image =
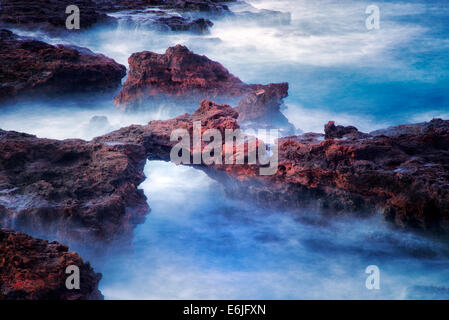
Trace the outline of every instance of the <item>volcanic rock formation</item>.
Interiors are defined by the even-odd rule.
[[[75,1],[69,0],[1,0],[0,23],[31,28],[42,27],[52,29],[66,29],[66,20],[68,16],[65,9],[70,5],[76,5],[80,10],[80,28],[82,29],[90,27],[94,24],[108,20],[108,16],[98,10],[96,3],[91,0],[79,0]]]
[[[271,176],[259,176],[260,165],[202,165],[198,167],[229,186],[228,191],[235,196],[263,202],[264,206],[282,207],[288,210],[301,207],[314,206],[333,213],[344,212],[373,213],[381,211],[388,220],[405,227],[449,231],[449,122],[437,119],[430,122],[387,129],[389,136],[380,132],[369,134],[357,132],[353,127],[340,139],[329,135],[329,124],[327,128],[328,138],[321,134],[307,134],[278,139],[279,159],[277,172]],[[194,121],[201,121],[203,130],[214,128],[221,130],[239,128],[237,110],[227,105],[219,105],[205,99],[196,112],[165,121],[152,121],[146,126],[135,125],[118,130],[88,142],[77,140],[60,141],[37,138],[31,135],[2,131],[0,135],[0,219],[4,226],[17,225],[59,234],[60,238],[80,240],[99,239],[109,242],[121,235],[129,235],[136,224],[142,221],[148,209],[143,192],[136,187],[145,179],[142,172],[146,159],[170,160],[170,152],[177,141],[169,141],[172,130],[185,129],[192,135]]]
[[[240,115],[239,120],[241,124],[245,122],[257,122],[258,126],[288,127],[291,133],[295,132],[294,128],[280,111],[283,99],[288,96],[288,83],[270,84],[266,85],[254,84],[250,85],[243,82],[231,73],[219,63],[192,52],[185,46],[179,45],[168,48],[164,54],[159,54],[147,51],[135,53],[129,58],[130,72],[121,92],[115,97],[114,101],[120,108],[131,109],[141,105],[147,100],[152,99],[158,100],[163,99],[173,100],[177,103],[192,104],[196,106],[203,98],[235,101],[241,98],[237,109]]]
[[[76,253],[68,251],[68,247],[56,242],[50,242],[33,238],[25,234],[5,229],[0,229],[0,300],[83,300],[104,299],[98,288],[98,283],[101,278],[101,274],[95,274],[89,264],[84,262]],[[80,289],[67,289],[66,280],[69,275],[65,273],[67,266],[77,266],[80,271]]]
[[[150,98],[178,98],[182,101],[191,97],[198,101],[204,98],[214,98],[221,96],[239,97],[251,90],[249,86],[233,75],[220,64],[210,60],[205,56],[195,54],[182,45],[168,48],[164,54],[159,54],[147,51],[132,54],[129,60],[130,72],[122,90],[114,100],[117,105],[126,107]]]
[[[449,232],[449,121],[436,119],[427,123],[391,128],[386,131],[389,135],[379,132],[371,134],[362,133],[353,127],[343,129],[330,124],[326,128],[327,139],[321,134],[310,133],[299,136],[293,136],[279,139],[279,162],[276,174],[269,176],[259,176],[259,165],[203,165],[199,167],[228,186],[227,190],[234,196],[260,202],[265,206],[277,207],[289,210],[301,207],[312,207],[334,213],[351,212],[366,214],[382,212],[387,220],[404,227]],[[193,119],[202,121],[203,129],[214,127],[235,129],[238,125],[235,110],[229,106],[215,104],[210,101],[205,100],[198,111],[191,115],[186,115],[167,121],[152,121],[146,126],[133,126],[121,129],[99,138],[93,141],[143,145],[150,159],[169,159],[170,151],[176,142],[170,142],[170,134],[173,129],[183,128],[191,132]],[[336,130],[338,136],[343,139],[334,139]]]
[[[60,140],[41,139],[31,135],[0,130],[0,222],[2,226],[25,232],[31,230],[43,238],[53,234],[60,240],[68,243],[77,242],[95,247],[96,243],[106,243],[124,238],[130,240],[134,226],[142,222],[149,209],[143,191],[136,188],[144,179],[145,151],[142,146],[107,143],[95,143],[78,140]]]
[[[209,32],[209,28],[213,26],[213,24],[209,19],[201,18],[193,19],[189,17],[184,17],[178,14],[173,14],[158,10],[144,10],[142,11],[132,11],[127,14],[122,13],[117,18],[121,25],[129,26],[131,28],[143,28],[161,31],[188,31],[197,34],[205,34]]]
[[[278,139],[279,161],[275,175],[259,176],[260,164],[249,165],[201,164],[196,166],[223,184],[232,196],[292,212],[303,207],[320,209],[333,214],[352,212],[367,215],[382,212],[387,220],[399,226],[445,234],[449,233],[449,121],[435,119],[430,122],[396,127],[365,134],[352,127],[340,127],[331,122],[325,127],[326,135],[311,133]],[[170,136],[174,129],[185,129],[192,135],[194,121],[201,121],[203,131],[214,128],[223,133],[227,129],[239,129],[237,110],[227,105],[219,105],[204,99],[196,112],[165,121],[151,121],[147,126],[133,125],[94,139],[89,142],[78,140],[50,140],[15,132],[0,131],[0,224],[6,226],[48,234],[56,234],[58,238],[85,243],[110,243],[116,239],[129,236],[136,224],[142,222],[148,208],[144,194],[137,186],[144,180],[143,171],[146,159],[170,160],[170,152],[177,141],[171,141]],[[98,278],[89,267],[84,265],[76,254],[68,253],[66,246],[33,239],[25,235],[2,230],[0,234],[0,297],[10,299],[27,298],[76,299],[99,298],[96,288]],[[67,264],[75,264],[81,267],[89,285],[82,292],[68,292],[62,287],[61,272]],[[191,158],[199,151],[191,147]],[[201,149],[208,145],[202,142]]]
[[[238,122],[246,127],[253,127],[259,129],[268,127],[275,128],[279,128],[293,134],[295,133],[295,128],[282,113],[280,110],[284,98],[288,96],[289,83],[281,83],[279,84],[257,85],[252,87],[253,91],[249,92],[239,101],[236,110],[239,113]]]
[[[123,10],[155,8],[166,9],[171,9],[179,11],[199,12],[203,12],[215,14],[220,14],[229,12],[229,9],[225,3],[236,1],[234,0],[162,0],[93,0],[96,4],[98,9],[103,11],[110,12]]]
[[[100,54],[96,54],[85,48],[72,47],[60,45],[55,46],[38,41],[30,40],[18,40],[16,36],[7,30],[0,30],[0,100],[26,94],[27,96],[39,94],[48,95],[54,95],[64,93],[87,92],[102,92],[116,88],[121,83],[121,79],[126,75],[126,67],[117,63],[113,60]]]

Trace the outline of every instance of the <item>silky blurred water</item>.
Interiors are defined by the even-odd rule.
[[[411,299],[415,298],[440,299],[449,297],[448,246],[413,234],[392,229],[378,217],[363,219],[348,217],[333,218],[309,211],[296,214],[266,210],[251,205],[247,202],[230,200],[224,195],[219,184],[195,169],[157,161],[147,163],[145,171],[147,179],[141,186],[145,192],[152,210],[145,223],[136,229],[132,251],[102,261],[95,266],[104,275],[100,288],[107,299]],[[368,275],[364,270],[370,265],[377,265],[380,270],[380,290],[368,290],[364,284]]]
[[[105,54],[126,65],[128,57],[134,52],[149,50],[163,53],[169,45],[185,44],[195,52],[220,62],[232,72],[246,82],[263,83],[286,81],[290,83],[290,96],[285,102],[286,108],[283,112],[296,127],[304,131],[322,131],[324,124],[331,120],[356,126],[365,131],[369,131],[390,125],[430,120],[434,117],[449,118],[448,68],[449,34],[448,29],[449,9],[445,1],[378,1],[381,22],[379,30],[367,30],[365,9],[372,2],[349,0],[324,0],[318,1],[294,0],[268,1],[248,1],[257,9],[270,9],[291,13],[291,24],[273,23],[265,17],[249,21],[233,18],[213,19],[215,23],[209,35],[199,36],[186,33],[162,33],[141,27],[122,24],[113,27],[96,29],[59,38],[38,32],[15,31],[24,35],[31,35],[52,43],[68,43],[88,47],[93,51]],[[80,136],[89,139],[94,134],[67,127],[66,123],[87,124],[91,116],[102,115],[117,118],[116,126],[156,119],[165,119],[186,110],[175,110],[162,106],[152,106],[152,111],[137,117],[117,114],[113,106],[111,93],[98,101],[78,98],[44,102],[39,104],[25,103],[19,111],[8,113],[8,108],[1,108],[0,127],[7,129],[26,130],[56,138]],[[234,3],[230,8],[236,11],[247,11],[247,7]],[[70,109],[70,113],[64,113],[64,109]]]
[[[340,298],[359,299],[448,298],[449,282],[447,251],[442,243],[389,228],[380,218],[364,219],[322,217],[319,213],[306,211],[296,216],[282,212],[274,212],[226,198],[218,184],[197,170],[151,161],[146,168],[147,179],[142,186],[153,209],[145,224],[137,228],[132,251],[92,261],[95,268],[104,273],[101,289],[107,298],[172,299],[217,299]],[[291,24],[277,23],[263,17],[251,21],[229,17],[215,20],[210,34],[201,36],[184,33],[162,33],[137,26],[119,24],[113,27],[103,27],[65,37],[50,36],[38,31],[13,31],[53,43],[75,44],[109,56],[126,65],[128,57],[134,52],[148,50],[163,53],[167,47],[180,43],[221,63],[242,80],[250,83],[289,82],[290,90],[283,112],[299,130],[320,132],[327,121],[354,125],[365,131],[398,124],[426,121],[436,117],[449,118],[449,63],[447,58],[449,46],[449,8],[446,1],[375,1],[380,9],[380,30],[367,30],[365,9],[372,2],[349,0],[262,0],[254,1],[252,11],[268,9],[291,13]],[[121,113],[111,102],[115,92],[99,96],[62,97],[21,102],[0,107],[0,128],[37,134],[41,137],[89,139],[129,124],[143,124],[152,119],[168,119],[191,109],[179,105],[176,110],[166,105],[155,105],[136,113]],[[378,265],[381,271],[381,290],[367,291],[365,268],[369,265]],[[239,3],[230,6],[236,12],[250,9]]]

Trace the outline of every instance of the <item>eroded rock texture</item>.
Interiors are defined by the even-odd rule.
[[[108,17],[98,9],[97,4],[91,0],[79,0],[75,1],[71,0],[1,0],[0,23],[17,26],[21,26],[31,28],[43,27],[53,29],[53,28],[62,29],[66,29],[66,20],[69,14],[66,14],[66,8],[70,5],[76,5],[80,10],[80,28],[83,29],[90,27],[95,24],[103,21],[107,21]]]
[[[77,300],[104,299],[97,286],[102,275],[94,272],[89,264],[84,262],[76,253],[68,251],[68,247],[58,243],[33,238],[25,234],[6,229],[0,229],[0,300]],[[69,275],[65,273],[67,266],[78,266],[80,273],[80,289],[69,290],[66,286],[66,280]]]
[[[325,128],[326,135],[313,133],[279,139],[279,161],[275,175],[259,176],[260,165],[199,164],[195,166],[224,184],[231,196],[292,212],[299,208],[316,208],[336,215],[352,212],[367,215],[382,212],[387,220],[399,226],[445,234],[449,233],[449,121],[435,119],[430,122],[389,128],[368,134],[359,132],[355,127],[336,126],[331,121]],[[58,238],[85,243],[109,243],[123,236],[129,236],[136,224],[141,222],[148,211],[145,197],[138,186],[143,180],[143,169],[146,159],[170,160],[170,152],[177,141],[169,141],[172,130],[185,129],[193,136],[193,121],[201,121],[203,133],[206,129],[217,128],[223,135],[224,129],[239,129],[237,110],[227,105],[220,105],[204,99],[196,112],[165,121],[152,121],[146,126],[135,125],[118,130],[88,142],[80,140],[59,141],[39,138],[21,133],[0,131],[0,220],[2,226],[12,226],[50,234],[57,234]],[[11,299],[77,299],[100,298],[96,288],[98,277],[73,253],[68,253],[65,246],[34,239],[25,235],[2,230],[0,234],[0,297]],[[80,265],[87,279],[82,280],[89,284],[85,292],[67,292],[61,287],[61,271],[68,263]],[[199,151],[191,146],[189,153],[192,160]],[[208,143],[202,142],[201,151]]]
[[[96,3],[98,8],[104,11],[114,11],[136,9],[156,8],[165,9],[171,9],[179,11],[198,12],[216,14],[221,14],[229,12],[229,9],[225,2],[233,2],[234,0],[223,1],[219,0],[94,0]]]
[[[114,100],[116,104],[124,107],[133,105],[149,98],[176,98],[187,99],[191,97],[197,100],[208,97],[227,96],[234,97],[242,95],[250,90],[241,80],[231,74],[220,64],[209,59],[205,56],[195,54],[182,45],[168,48],[164,54],[160,54],[148,51],[135,53],[129,58],[130,72],[122,90]]]
[[[262,203],[265,206],[277,207],[289,210],[302,207],[311,207],[335,213],[355,212],[366,215],[382,211],[386,219],[398,225],[411,228],[449,232],[449,122],[437,119],[427,123],[391,128],[385,131],[388,135],[381,132],[370,134],[362,133],[353,127],[336,127],[331,123],[326,126],[327,139],[321,134],[307,134],[279,139],[279,161],[277,173],[271,176],[259,176],[259,165],[204,165],[200,167],[213,177],[223,182],[234,196]],[[195,114],[201,116],[204,128],[213,126],[237,128],[236,115],[231,106],[220,106],[208,101],[203,101],[200,109],[192,116],[187,115],[166,121],[152,121],[146,126],[133,126],[124,128],[100,138],[96,141],[120,142],[143,145],[149,158],[167,160],[171,149],[175,142],[170,142],[170,132],[176,128],[185,128],[191,131],[191,122]]]
[[[121,84],[121,79],[126,75],[126,67],[103,55],[94,53],[87,49],[60,45],[54,46],[40,41],[28,40],[18,40],[16,36],[7,30],[1,30],[0,35],[0,101],[23,95],[55,95],[63,93],[92,92],[96,93],[114,89]]]
[[[184,17],[178,14],[173,14],[158,10],[144,10],[140,11],[132,11],[127,14],[123,13],[117,18],[122,25],[132,28],[142,28],[166,32],[166,31],[183,32],[191,32],[197,34],[207,34],[213,25],[211,20],[203,18],[198,18],[194,19],[190,17]]]
[[[160,54],[147,51],[135,53],[129,58],[130,72],[121,92],[115,97],[114,102],[122,109],[132,109],[144,105],[147,100],[173,100],[177,103],[190,104],[197,106],[202,99],[218,99],[222,101],[239,101],[237,109],[240,115],[239,122],[254,122],[263,127],[287,127],[292,134],[294,132],[294,128],[283,115],[280,110],[284,98],[288,96],[288,83],[270,84],[266,85],[256,84],[246,84],[237,77],[233,75],[219,63],[211,60],[205,56],[192,53],[186,46],[178,45],[168,48],[164,54]]]
[[[0,130],[0,225],[22,231],[32,230],[36,234],[46,237],[54,235],[61,241],[82,243],[93,247],[97,244],[108,243],[124,238],[129,240],[136,224],[143,222],[149,210],[143,191],[138,189],[138,185],[144,180],[143,170],[145,163],[145,151],[142,146],[134,145],[108,144],[93,143],[80,140],[60,140],[41,139],[31,135]]]

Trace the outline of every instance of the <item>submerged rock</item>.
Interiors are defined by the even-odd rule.
[[[188,18],[172,16],[170,17],[166,17],[158,18],[156,21],[157,25],[166,26],[172,31],[190,31],[194,33],[204,34],[209,32],[209,28],[213,26],[213,24],[209,19],[200,18],[192,20]]]
[[[89,264],[84,262],[76,253],[68,251],[68,247],[59,243],[36,239],[24,234],[5,229],[0,229],[0,300],[89,300],[104,299],[98,288],[98,283],[101,278],[101,274],[95,273]],[[69,290],[66,286],[66,280],[69,275],[65,273],[67,267],[72,265],[78,267],[80,271],[80,289]]]
[[[290,12],[284,12],[272,10],[263,9],[259,9],[244,1],[239,1],[232,5],[233,14],[234,13],[232,17],[233,21],[237,21],[241,24],[256,24],[263,27],[268,26],[268,27],[290,25],[291,23],[292,17]]]
[[[0,100],[26,95],[57,95],[63,93],[92,92],[98,93],[113,89],[120,85],[122,79],[126,74],[126,67],[117,63],[112,59],[100,54],[95,54],[88,49],[61,45],[54,46],[40,41],[30,40],[19,40],[6,31],[2,31],[0,41],[1,50],[0,55]]]

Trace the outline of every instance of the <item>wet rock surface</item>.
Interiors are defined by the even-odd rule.
[[[182,11],[216,13],[221,13],[228,12],[230,8],[225,4],[228,2],[233,2],[234,0],[223,1],[211,0],[112,0],[114,1],[106,0],[95,0],[97,7],[104,11],[111,12],[115,11],[136,9],[157,8],[168,10],[171,9]]]
[[[195,19],[188,17],[184,17],[178,14],[173,14],[158,10],[147,10],[143,11],[133,11],[128,14],[121,13],[117,18],[122,25],[124,25],[135,28],[143,28],[166,32],[166,31],[181,32],[185,32],[187,31],[196,34],[205,34],[209,33],[209,29],[213,26],[213,22],[208,19],[200,18]]]
[[[6,229],[0,229],[0,300],[83,300],[104,299],[98,288],[98,283],[101,278],[101,274],[95,273],[89,264],[84,262],[76,253],[68,251],[68,247],[58,243],[33,238],[25,234]],[[69,290],[66,286],[66,280],[69,275],[65,273],[67,266],[77,266],[80,271],[80,289]]]
[[[279,129],[290,134],[294,134],[296,129],[281,112],[281,107],[283,103],[283,99],[288,96],[289,83],[280,83],[278,84],[258,85],[252,86],[253,91],[245,95],[238,103],[236,110],[239,114],[239,121],[244,127],[258,129]]]
[[[349,131],[349,138],[344,139],[324,138],[324,135],[311,133],[279,139],[279,161],[276,173],[270,176],[259,176],[259,165],[203,165],[202,167],[208,174],[227,185],[228,192],[233,196],[259,202],[265,206],[281,208],[289,210],[301,207],[310,207],[331,212],[335,214],[353,212],[366,215],[382,212],[387,220],[401,227],[447,233],[449,228],[449,122],[435,118],[432,122],[415,125],[412,133],[375,136],[359,132],[353,128],[342,130]],[[185,128],[191,131],[191,116],[186,115],[179,118],[166,121],[152,121],[146,126],[133,126],[116,131],[101,138],[97,141],[120,141],[127,143],[143,145],[149,158],[168,160],[170,151],[176,142],[170,142],[170,131],[175,128]],[[221,111],[213,116],[213,126],[236,128],[236,116],[233,108],[203,101],[200,110],[211,109]],[[210,127],[211,122],[206,117],[203,122],[204,128]]]
[[[0,53],[0,101],[17,97],[23,95],[54,95],[67,93],[88,92],[98,93],[114,89],[121,84],[121,79],[126,75],[126,67],[117,63],[112,59],[100,54],[96,54],[85,48],[59,45],[55,46],[40,41],[15,39],[18,38],[7,30],[1,30],[0,35],[0,45],[2,49]]]
[[[2,226],[22,231],[33,231],[33,235],[48,236],[54,235],[57,239],[69,243],[87,244],[91,247],[124,239],[129,240],[136,225],[143,222],[149,208],[142,190],[138,190],[138,186],[144,179],[143,170],[145,163],[145,151],[142,146],[114,144],[99,144],[78,140],[66,140],[62,141],[38,138],[32,135],[0,130],[0,222]]]
[[[275,175],[259,176],[260,164],[250,165],[201,164],[195,166],[223,184],[230,196],[256,202],[265,207],[272,207],[294,212],[298,208],[313,208],[334,214],[346,214],[352,212],[364,215],[382,213],[387,220],[398,226],[411,229],[432,231],[432,235],[449,234],[449,121],[436,119],[430,122],[387,129],[390,135],[381,134],[375,135],[363,133],[352,127],[340,127],[331,122],[326,126],[327,138],[322,134],[311,133],[279,139],[279,161]],[[229,105],[220,105],[204,99],[197,111],[168,120],[150,121],[147,126],[133,125],[94,139],[89,142],[78,140],[51,140],[14,132],[0,131],[0,225],[49,234],[55,234],[60,238],[72,242],[108,244],[122,237],[129,238],[136,224],[141,223],[148,212],[148,206],[144,194],[137,186],[144,180],[143,171],[146,159],[170,161],[170,152],[177,141],[170,141],[172,130],[184,129],[193,136],[193,122],[201,121],[203,131],[214,128],[223,133],[227,129],[239,129],[238,112]],[[30,287],[28,282],[2,287],[3,297],[12,298],[56,297],[66,299],[84,298],[88,296],[68,296],[58,291],[54,294],[40,293],[33,281],[29,295],[19,290]],[[191,160],[199,151],[191,147],[190,154]],[[25,268],[32,271],[39,262],[34,262]],[[47,252],[45,247],[36,247],[37,252]],[[11,238],[11,246],[22,241]],[[4,257],[14,257],[10,250]],[[4,283],[17,283],[7,278]],[[16,271],[4,274],[22,274]],[[207,144],[203,142],[201,146],[202,151]]]
[[[288,96],[288,83],[270,84],[266,85],[256,84],[246,84],[237,77],[233,75],[219,63],[211,60],[205,56],[195,54],[186,47],[181,45],[168,48],[164,54],[160,54],[148,51],[135,53],[129,58],[130,72],[121,92],[115,97],[114,101],[118,107],[129,110],[145,106],[145,101],[154,100],[173,100],[177,103],[185,103],[197,105],[203,99],[217,99],[225,101],[237,101],[241,99],[238,105],[237,110],[240,115],[239,121],[243,124],[245,122],[254,122],[259,127],[287,127],[290,133],[294,133],[294,128],[283,115],[280,110],[284,98]]]
[[[287,25],[291,24],[292,17],[290,12],[284,12],[273,10],[263,9],[259,9],[244,1],[234,2],[232,7],[233,15],[233,19],[237,21],[242,24],[255,24],[263,27],[267,27]]]
[[[114,99],[115,104],[124,108],[129,108],[141,103],[146,99],[157,98],[155,99],[176,98],[184,100],[193,99],[198,102],[207,97],[214,98],[218,96],[228,96],[233,97],[240,96],[250,90],[249,86],[245,84],[238,78],[229,73],[222,65],[203,56],[195,54],[182,45],[168,48],[164,54],[160,54],[148,51],[135,53],[129,58],[130,72],[122,90]]]
[[[325,132],[325,139],[335,139],[360,138],[369,137],[369,135],[359,132],[357,128],[353,126],[346,126],[338,125],[336,126],[334,121],[329,121],[325,126],[324,130]]]
[[[30,28],[59,29],[66,29],[66,20],[69,14],[66,14],[66,8],[70,5],[77,5],[80,10],[80,29],[88,28],[98,23],[103,22],[110,21],[106,14],[99,11],[96,3],[91,0],[79,0],[75,2],[70,0],[1,0],[0,23],[4,24]]]

